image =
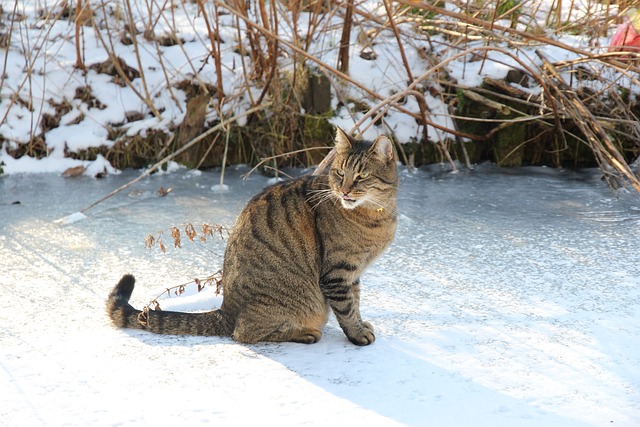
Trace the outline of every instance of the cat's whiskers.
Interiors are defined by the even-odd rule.
[[[388,209],[388,206],[380,201],[380,199],[370,194],[369,193],[366,197],[366,202],[375,206],[377,206],[377,210],[379,211],[383,210]]]
[[[334,196],[331,189],[329,187],[328,189],[312,190],[309,192],[314,194],[307,198],[307,202],[316,203],[312,206],[312,210],[314,210],[322,203],[335,197]]]

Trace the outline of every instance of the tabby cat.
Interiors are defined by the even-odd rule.
[[[368,345],[375,341],[373,326],[361,318],[359,307],[360,293],[360,277],[364,270],[392,241],[396,228],[396,196],[398,180],[394,147],[388,137],[380,136],[374,141],[355,140],[338,128],[336,139],[336,155],[328,174],[305,176],[268,187],[249,201],[239,216],[228,241],[223,264],[223,301],[220,309],[203,313],[187,313],[152,310],[142,314],[128,303],[136,281],[132,275],[124,275],[108,297],[107,312],[117,327],[142,329],[161,334],[228,336],[244,344],[264,341],[314,343],[320,340],[331,307],[348,340],[357,345]]]

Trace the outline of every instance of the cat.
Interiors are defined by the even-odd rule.
[[[219,309],[203,313],[188,313],[153,310],[142,312],[128,304],[136,281],[132,275],[124,275],[107,298],[107,313],[117,327],[141,329],[160,334],[228,336],[241,343],[282,342],[314,343],[320,340],[331,308],[347,338],[354,344],[363,346],[375,342],[374,329],[370,323],[362,320],[360,313],[360,276],[393,240],[396,228],[397,156],[390,138],[381,135],[375,141],[357,140],[338,128],[335,139],[335,157],[328,173],[304,176],[268,187],[249,201],[240,214],[228,240],[223,263],[223,301]]]

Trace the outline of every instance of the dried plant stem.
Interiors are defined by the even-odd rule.
[[[211,134],[219,131],[225,128],[228,124],[255,113],[261,109],[266,108],[269,104],[264,104],[250,109],[242,113],[225,120],[190,141],[175,151],[165,157],[143,172],[141,175],[113,191],[106,196],[100,199],[88,206],[82,209],[80,212],[84,213],[103,201],[109,198],[143,179],[151,174],[164,164],[187,150]]]
[[[8,39],[7,42],[7,54],[10,45],[11,45],[11,39],[13,34],[15,21],[17,20],[11,19],[10,24],[9,31],[7,35]],[[9,55],[5,54],[4,57],[2,72],[2,76],[5,76],[7,68]],[[17,16],[18,0],[14,0],[14,5],[12,13],[13,16]],[[0,94],[4,86],[5,80],[4,78],[0,78]],[[9,111],[11,106],[9,106],[6,111],[5,115],[0,122],[0,123],[4,123]]]
[[[292,151],[267,157],[264,158],[249,171],[242,176],[245,178],[249,176],[257,169],[264,164],[275,159],[315,150],[331,150],[327,156],[333,152],[333,148],[332,150],[331,147],[308,147],[306,148]],[[326,156],[323,164],[327,158]]]
[[[240,22],[240,18],[236,15],[236,30],[238,43],[238,47],[241,53],[240,58],[242,65],[242,69],[244,81],[246,88],[246,93],[250,101],[250,105],[255,107],[256,103],[249,85],[250,80],[248,76],[247,70],[248,68],[246,64],[245,57],[243,53],[244,48],[242,45],[241,27]]]
[[[186,50],[182,41],[179,36],[176,39],[177,43],[180,47],[186,61],[189,65],[189,67],[192,71],[193,76],[194,80],[198,83],[199,88],[206,94],[210,94],[209,90],[202,80],[198,73],[197,69],[194,65],[192,59]],[[189,19],[189,23],[194,31],[197,33],[197,29],[194,23],[193,19]],[[185,2],[180,2],[181,6],[186,13]]]
[[[349,68],[350,46],[350,41],[353,18],[353,8],[354,10],[353,0],[347,0],[345,7],[345,13],[340,44],[337,65],[338,70],[343,73],[348,73]]]
[[[227,158],[229,145],[230,131],[230,127],[229,129],[228,124],[225,129],[225,143],[222,161],[222,165],[220,177],[220,185],[223,186],[224,184],[224,174],[225,174]]]
[[[168,74],[167,68],[165,65],[165,61],[163,58],[163,53],[161,50],[160,45],[154,34],[153,36],[153,42],[156,49],[157,57],[161,69],[166,82],[165,86],[168,90],[175,104],[181,113],[184,111],[174,92],[172,83]],[[157,19],[153,22],[149,22],[149,30],[153,35],[153,28],[157,23],[157,21],[161,18],[167,19],[162,12],[164,8],[160,8]],[[148,4],[148,12],[150,19],[153,15],[153,7],[154,1],[150,4]],[[176,36],[176,42],[182,47],[179,37]],[[191,62],[187,55],[185,54],[189,63],[191,64]]]
[[[151,310],[161,310],[159,300],[163,295],[179,297],[186,291],[186,287],[193,284],[197,285],[197,291],[200,292],[207,286],[215,286],[215,294],[218,295],[223,291],[222,274],[222,270],[220,270],[215,273],[203,279],[199,279],[197,278],[192,281],[179,285],[167,288],[143,307],[142,312],[138,315],[138,320],[141,324],[146,325],[148,324],[148,312]]]
[[[151,96],[147,86],[144,68],[140,56],[140,50],[137,39],[135,22],[130,0],[125,0],[124,3],[126,7],[128,15],[131,40],[132,40],[136,59],[138,65],[141,82],[142,87],[145,93],[145,103],[150,107],[156,116],[156,117],[161,118],[160,114],[155,107],[151,99]],[[117,58],[113,65],[117,64],[116,68],[121,67]],[[124,71],[121,75],[125,75]]]
[[[81,14],[83,9],[83,3],[87,0],[77,0],[76,8],[75,27],[75,39],[76,61],[75,67],[82,70],[86,70],[82,57],[81,50],[81,38],[80,36],[82,24],[80,21]],[[88,4],[85,5],[88,7]]]
[[[209,144],[206,151],[205,151],[195,169],[200,169],[200,168],[205,161],[207,157],[211,152],[220,137],[221,133],[216,133],[216,134],[213,139]],[[225,132],[225,136],[228,140],[229,136],[229,132]]]
[[[217,97],[219,106],[221,107],[224,97],[222,74],[221,55],[220,56],[221,48],[221,40],[218,28],[213,28],[209,20],[208,15],[205,9],[203,0],[196,0],[206,25],[211,46],[211,52],[214,59],[217,81]],[[219,22],[217,18],[218,12],[218,7],[217,3],[214,3],[213,7],[216,25]]]
[[[414,83],[414,78],[409,63],[407,59],[402,41],[388,0],[384,0],[383,3],[388,16],[389,22],[395,36],[399,50],[401,58],[407,74],[409,82]],[[423,140],[428,141],[427,112],[428,107],[423,94],[417,91],[412,90],[417,102],[423,128]],[[442,153],[453,169],[454,171],[458,170],[443,140],[439,140],[438,143]]]
[[[111,60],[119,76],[134,93],[139,98],[147,105],[156,118],[161,119],[161,115],[151,100],[149,96],[146,97],[141,94],[132,83],[122,68],[120,61],[115,53],[115,49],[111,37],[111,32],[107,25],[106,30],[109,35],[109,46],[106,42],[102,35],[100,28],[95,27],[95,34]],[[132,39],[135,39],[135,34],[132,34]],[[103,1],[103,10],[105,10],[104,0]],[[139,70],[142,76],[143,70]],[[105,23],[109,21],[106,18]]]

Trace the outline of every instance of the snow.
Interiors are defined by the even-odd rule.
[[[399,228],[394,244],[363,276],[362,313],[376,328],[376,343],[360,348],[348,342],[332,316],[319,343],[242,345],[225,338],[163,336],[112,328],[104,312],[104,299],[123,273],[130,272],[138,277],[132,303],[140,307],[172,286],[214,273],[221,267],[225,241],[217,239],[173,249],[166,230],[167,253],[144,248],[144,236],[187,222],[231,224],[244,203],[269,181],[256,173],[243,180],[247,167],[227,168],[224,179],[227,192],[214,192],[211,187],[220,181],[220,172],[192,172],[184,169],[153,175],[89,210],[83,220],[60,225],[54,221],[78,211],[139,175],[138,170],[96,179],[85,177],[67,179],[51,174],[13,174],[0,178],[0,340],[0,387],[3,391],[0,425],[126,425],[137,424],[306,425],[515,426],[638,426],[640,419],[640,268],[636,262],[640,244],[640,201],[635,193],[612,194],[595,170],[576,172],[543,168],[500,169],[486,164],[473,169],[452,174],[436,166],[412,172],[402,169],[399,197]],[[221,302],[210,288],[159,301],[164,309],[209,310]],[[163,198],[156,194],[159,187],[174,189]]]
[[[212,58],[206,23],[195,2],[180,2],[174,7],[141,0],[131,0],[132,16],[139,33],[136,46],[127,41],[125,3],[89,0],[96,22],[96,27],[82,27],[80,44],[87,72],[76,69],[76,42],[74,21],[59,17],[63,6],[58,0],[26,0],[22,2],[2,2],[4,12],[15,11],[25,18],[18,21],[13,31],[0,91],[0,134],[4,139],[0,159],[6,164],[4,174],[25,173],[26,163],[15,163],[9,154],[19,144],[42,138],[50,153],[34,165],[41,171],[62,173],[66,168],[87,164],[70,157],[89,148],[114,146],[114,128],[130,137],[155,129],[169,133],[183,121],[188,97],[178,83],[195,82],[216,86],[218,78]],[[554,61],[571,60],[580,55],[554,46],[513,46],[506,35],[496,35],[496,50],[486,51],[486,60],[478,60],[485,50],[454,58],[462,49],[484,47],[483,41],[472,41],[454,48],[443,34],[428,35],[417,30],[411,19],[398,23],[408,67],[415,79],[432,70],[417,87],[425,95],[431,122],[445,128],[454,129],[448,102],[437,94],[443,91],[438,81],[440,71],[447,73],[459,87],[478,86],[485,77],[503,78],[511,67],[522,67],[515,58],[536,70],[541,64],[533,49],[538,49]],[[354,20],[349,75],[354,81],[379,95],[379,99],[343,81],[332,82],[333,124],[348,130],[364,115],[353,109],[353,99],[371,106],[405,90],[410,81],[393,30],[374,21],[386,22],[385,10],[381,2],[368,0],[357,6],[371,16],[356,14]],[[244,113],[263,90],[253,79],[244,79],[252,73],[250,59],[241,57],[240,50],[250,51],[245,23],[237,30],[238,23],[232,14],[220,14],[219,29],[222,40],[220,57],[223,89],[226,96],[222,111],[224,115]],[[317,28],[310,24],[310,14],[300,13],[296,26],[283,8],[279,36],[286,41],[302,40],[312,30],[308,52],[324,64],[336,65],[343,20],[339,13],[323,17]],[[392,133],[401,144],[421,138],[423,131],[411,115],[391,108],[384,117],[384,127],[366,121],[360,128],[366,138],[373,139],[381,133]],[[109,59],[106,47],[145,77],[132,79],[132,87],[119,85],[111,76],[95,71],[98,65]],[[586,2],[562,2],[562,23],[570,17],[577,22],[584,17],[609,16],[617,13],[617,6]],[[523,14],[518,29],[544,28],[548,11],[557,6],[550,0],[532,0],[527,6],[535,15]],[[553,36],[563,43],[585,50],[605,50],[608,38],[585,36]],[[153,34],[160,39],[174,29],[181,45],[160,46],[142,34],[150,21],[154,21]],[[283,75],[294,75],[298,55],[281,45],[283,51],[278,64]],[[61,117],[59,126],[43,130],[42,125],[45,115],[54,115],[61,104],[71,109]],[[429,125],[426,131],[432,141],[437,142],[452,137],[446,132]],[[409,95],[403,108],[415,114],[419,112],[418,103]],[[630,89],[633,76],[611,77],[617,84]],[[375,51],[376,60],[363,59],[359,53],[366,48]],[[212,123],[220,118],[212,107],[207,119]],[[452,12],[465,13],[448,1],[444,6]],[[369,41],[364,32],[379,29],[375,38]],[[140,113],[138,120],[126,123],[130,112]],[[444,60],[451,60],[441,71],[433,68]],[[69,160],[60,163],[62,155]]]
[[[229,190],[229,186],[225,184],[216,184],[211,187],[212,191],[220,193],[228,192]]]
[[[81,212],[75,212],[63,218],[59,219],[53,222],[60,224],[65,225],[71,224],[75,222],[83,220],[87,218],[87,216]]]

